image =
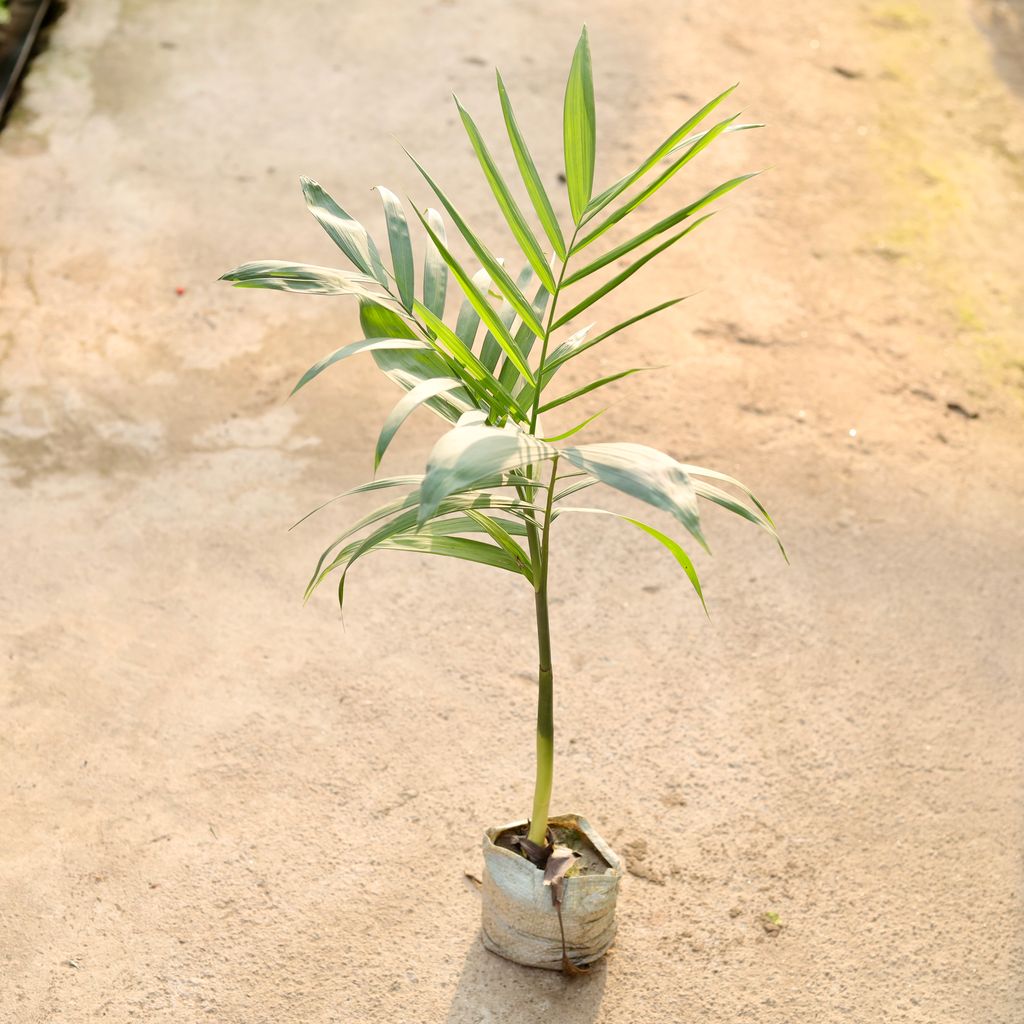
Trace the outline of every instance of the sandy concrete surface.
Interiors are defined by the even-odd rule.
[[[1024,1020],[1022,604],[1022,470],[1024,118],[994,8],[960,2],[564,3],[90,0],[70,3],[0,139],[0,1019],[5,1024],[69,1024],[94,1020],[236,1024],[554,1021],[1019,1024]],[[477,873],[482,828],[526,814],[530,796],[535,661],[530,594],[499,574],[447,561],[377,554],[351,576],[344,628],[329,592],[303,608],[300,592],[318,551],[365,503],[332,508],[290,534],[286,526],[319,501],[370,476],[372,443],[395,394],[368,362],[352,361],[287,403],[296,376],[358,329],[350,302],[228,289],[214,278],[246,258],[337,262],[332,246],[305,212],[296,179],[307,172],[382,233],[374,184],[428,200],[394,136],[424,160],[496,247],[504,234],[447,95],[456,89],[498,149],[500,119],[490,67],[500,64],[545,177],[555,185],[562,82],[581,20],[591,27],[599,107],[599,185],[619,176],[703,100],[739,78],[738,106],[772,126],[713,146],[652,208],[652,219],[736,172],[773,167],[725,201],[720,215],[601,310],[605,325],[662,298],[697,292],[677,310],[609,343],[572,377],[651,362],[670,368],[623,382],[591,440],[641,440],[745,478],[775,513],[793,559],[787,569],[767,537],[709,511],[706,526],[716,557],[700,561],[713,621],[707,624],[673,561],[631,529],[593,516],[560,521],[552,574],[558,732],[555,810],[584,812],[629,861],[614,953],[588,978],[566,979],[501,962],[479,945]],[[439,423],[426,414],[409,425],[388,457],[392,471],[418,470]]]

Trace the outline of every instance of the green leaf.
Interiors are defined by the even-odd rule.
[[[540,406],[539,413],[544,413],[576,399],[599,388],[633,374],[659,368],[660,367],[635,367],[606,376],[591,382],[569,393]]]
[[[569,338],[559,344],[548,356],[545,362],[544,375],[546,377],[554,364],[559,363],[578,350],[585,342],[588,335],[595,325],[591,323],[573,333]]]
[[[539,489],[547,489],[548,485],[544,482],[532,477],[528,475],[529,469],[525,472],[511,471],[503,474],[498,478],[501,482],[501,486],[524,487],[529,487]],[[499,486],[496,484],[487,484],[488,488]]]
[[[495,519],[477,510],[471,509],[466,511],[465,515],[486,531],[499,546],[508,553],[519,566],[520,570],[533,585],[535,582],[532,564],[530,557],[505,528]]]
[[[360,300],[360,324],[366,338],[389,337],[418,338],[410,319],[404,312],[390,306],[382,305],[374,299]],[[425,353],[424,358],[428,357],[431,353]],[[440,357],[433,355],[435,361]]]
[[[413,486],[418,487],[422,480],[422,474],[416,474],[377,479],[363,484],[334,496],[307,513],[294,523],[288,530],[294,529],[307,519],[328,505],[349,496],[384,489],[388,489],[396,487]]]
[[[543,438],[544,441],[551,443],[566,439],[580,431],[593,421],[604,413],[607,409],[602,409],[597,412],[563,433],[553,436]]]
[[[783,545],[774,527],[770,521],[757,515],[726,492],[717,487],[702,480],[694,479],[694,487],[698,496],[711,501],[764,529],[775,539],[785,560],[789,561]]]
[[[384,350],[373,350],[371,354],[378,367],[392,380],[406,391],[423,381],[455,374],[457,370],[442,353],[435,350]],[[370,302],[360,301],[360,324],[366,338],[391,337],[416,337],[407,319],[392,310]],[[430,400],[427,404],[430,410],[453,424],[464,411],[442,395]]]
[[[496,368],[502,353],[501,345],[489,330],[484,338],[481,349],[481,361],[493,372]],[[498,312],[498,318],[511,338],[511,328],[516,316],[516,309],[506,300]],[[533,270],[528,263],[521,272],[517,281],[517,286],[521,289],[527,287],[533,276]],[[510,383],[505,385],[511,390],[511,386],[521,378],[518,369],[513,365]],[[522,356],[518,343],[517,338],[513,337],[512,341]],[[527,332],[532,340],[534,336],[531,329],[527,326]],[[525,355],[522,361],[526,362]]]
[[[550,292],[555,290],[555,282],[543,250],[526,221],[517,203],[511,194],[484,141],[473,119],[456,97],[455,101],[474,150],[497,202],[518,244],[540,279]]]
[[[714,188],[699,199],[657,223],[566,278],[562,284],[570,285],[620,258],[640,245],[675,226],[685,219],[744,182],[756,176],[762,172],[756,172],[736,177]],[[691,231],[714,214],[708,214],[689,227]]]
[[[317,182],[304,176],[300,180],[308,208],[329,236],[359,270],[377,280],[383,287],[388,288],[388,279],[375,244],[364,227],[339,206],[333,199]]]
[[[464,297],[458,316],[455,329],[455,333],[465,344],[468,348],[473,349],[476,334],[480,323],[480,315],[468,298]],[[491,282],[486,270],[480,269],[472,278],[474,285],[482,294],[488,291]]]
[[[429,345],[417,339],[401,338],[377,338],[373,339],[364,339],[351,343],[340,348],[315,364],[306,371],[292,390],[292,395],[332,365],[351,356],[362,352],[386,349],[396,350],[405,349],[429,350]]]
[[[424,532],[400,534],[378,543],[374,550],[391,551],[406,551],[450,557],[500,568],[518,575],[524,575],[516,561],[504,551],[495,545],[466,538]],[[343,606],[345,582],[350,564],[342,573],[339,579],[338,590],[339,606]],[[312,594],[310,590],[305,599]]]
[[[449,536],[470,533],[488,533],[490,532],[473,519],[468,514],[453,516],[431,520],[422,527],[418,532],[436,536]],[[522,522],[501,518],[500,523],[503,529],[511,536],[528,536],[528,527]],[[499,517],[491,516],[491,522],[499,522]]]
[[[463,382],[455,378],[443,377],[423,381],[409,390],[395,406],[387,418],[380,432],[375,451],[374,468],[378,467],[391,441],[398,430],[413,411],[431,398],[446,393],[456,397],[459,393],[466,395]],[[461,403],[467,408],[466,403]]]
[[[607,510],[597,508],[577,507],[560,507],[559,512],[592,513],[612,516],[633,525],[655,539],[670,551],[689,579],[702,604],[706,615],[709,615],[697,572],[692,562],[682,547],[674,540],[655,528],[639,520]]]
[[[450,253],[443,242],[421,216],[425,229],[443,261],[451,270],[464,293],[479,313],[481,318],[520,373],[532,383],[535,379],[527,364],[522,359],[511,336],[491,306],[475,286],[472,280],[455,258]],[[493,268],[486,268],[494,280]]]
[[[353,561],[386,539],[400,532],[420,530],[417,520],[420,495],[417,490],[373,510],[341,533],[321,554],[306,590],[307,598],[323,579],[339,566]],[[532,522],[538,509],[521,501],[481,491],[473,491],[448,497],[439,508],[437,514],[443,516],[478,508],[503,510],[508,514],[522,516]],[[324,564],[340,545],[360,531],[393,516],[390,520],[365,537],[354,542],[336,556],[325,569]],[[364,485],[360,490],[370,490],[370,485]]]
[[[440,319],[443,319],[447,289],[448,269],[437,246],[427,245],[424,257],[423,293],[423,304]],[[442,248],[446,241],[446,236],[443,221],[436,210],[428,209],[424,218],[417,208],[416,213],[427,228],[432,238],[439,239]]]
[[[402,304],[406,310],[411,310],[414,298],[415,274],[413,253],[407,220],[401,202],[395,194],[383,186],[376,186],[384,207],[394,274]]]
[[[457,557],[463,560],[487,564],[514,572],[519,572],[509,557],[497,547],[465,538],[441,536],[437,537],[410,535],[405,535],[380,543],[378,550],[405,551],[424,554],[433,554],[451,557]],[[340,575],[337,592],[339,607],[343,609],[347,570]]]
[[[543,367],[538,367],[538,378],[540,387],[547,387],[559,365],[568,359],[570,355],[582,346],[587,335],[594,325],[590,324],[572,334],[568,339],[558,345],[554,351],[550,352],[545,360]],[[528,407],[532,405],[536,389],[526,385],[519,397],[522,404]]]
[[[714,109],[739,86],[736,83],[718,95],[678,128],[635,169],[588,203],[584,222],[588,221],[633,184],[676,148],[682,139]]]
[[[531,306],[501,264],[471,230],[457,210],[426,170],[410,155],[412,161],[434,192],[464,238],[490,276],[493,284],[514,307],[522,318],[538,336],[543,335],[543,328],[535,316]],[[462,285],[463,277],[469,281],[463,270],[460,274],[453,265],[453,259],[442,241],[441,246],[442,257]],[[488,323],[487,317],[481,310],[481,317]]]
[[[235,287],[263,288],[291,292],[326,295],[349,294],[381,304],[399,308],[397,303],[389,295],[381,295],[379,282],[361,273],[333,268],[275,260],[264,260],[245,263],[223,275],[220,279],[233,283]]]
[[[649,446],[631,443],[599,443],[561,450],[569,462],[610,486],[672,514],[707,551],[707,545],[701,531],[696,493],[693,482],[680,463],[668,455]]]
[[[543,377],[546,384],[557,369],[572,359],[612,336],[640,321],[680,302],[687,297],[679,297],[659,304],[618,324],[594,338],[584,342],[570,345],[580,332],[574,335],[554,351],[546,362]],[[584,334],[591,328],[584,328]]]
[[[536,336],[528,326],[521,323],[514,336],[513,340],[524,361],[528,361],[531,352],[535,343]],[[503,385],[511,390],[519,386],[526,388],[533,387],[523,380],[516,367],[506,359],[502,364],[499,374],[499,379]],[[541,284],[534,295],[533,306],[538,318],[543,316],[550,296],[549,291]],[[524,402],[519,403],[525,406]]]
[[[556,503],[573,494],[593,486],[599,482],[596,478],[591,477],[587,474],[583,474],[584,479],[580,480],[559,492],[556,492],[554,499]]]
[[[508,135],[521,176],[539,220],[560,262],[566,259],[566,249],[561,230],[550,201],[524,138],[520,130],[509,98],[500,74],[496,72],[498,91]]]
[[[704,138],[712,129],[692,135],[680,142],[668,155],[685,149]],[[721,134],[730,134],[736,132],[766,127],[765,123],[743,123],[739,124],[730,124]]]
[[[674,235],[664,242],[641,257],[631,265],[601,285],[596,290],[561,317],[552,326],[552,330],[559,328],[623,283],[650,261],[672,245],[686,234],[685,230]]]
[[[377,547],[381,550],[400,550],[458,558],[463,560],[492,566],[522,575],[524,574],[519,564],[505,551],[494,545],[465,538],[448,536],[435,536],[417,533],[393,537]]]
[[[592,195],[596,147],[596,119],[590,50],[587,30],[584,26],[575,51],[567,83],[564,102],[563,125],[565,168],[567,188],[574,223],[579,224]]]
[[[601,256],[596,260],[570,275],[563,283],[567,286],[573,284],[602,269],[663,232],[677,225],[690,215],[690,208],[685,208],[661,221]],[[677,240],[688,234],[714,215],[713,211],[698,219],[677,235]]]
[[[555,456],[557,450],[535,437],[511,426],[499,428],[476,424],[465,425],[465,421],[460,419],[460,424],[443,435],[434,446],[428,458],[425,476],[421,488],[420,524],[431,517],[443,499],[455,492],[472,485],[483,478],[536,463]]]
[[[602,223],[574,246],[573,253],[578,252],[593,242],[643,203],[655,193],[666,183],[684,166],[717,138],[738,115],[734,115],[715,126],[707,132],[678,158],[647,187],[625,203]]]
[[[458,367],[467,372],[469,379],[483,385],[491,375],[462,339],[426,306],[417,302],[414,306],[414,312],[423,318],[426,328],[434,334],[437,343],[447,348]],[[461,374],[462,379],[467,379]]]
[[[325,578],[342,565],[345,573],[358,558],[398,535],[405,533],[414,533],[420,529],[421,493],[416,491],[400,501],[391,503],[371,513],[355,526],[350,528],[323,553],[306,590],[306,600]],[[474,492],[449,496],[435,508],[433,515],[442,516],[475,508],[500,509],[530,515],[538,511],[534,506],[509,498],[484,492]],[[322,564],[340,542],[365,526],[396,513],[399,513],[365,537],[346,545],[325,568]]]
[[[603,333],[597,338],[593,339],[594,343],[604,340],[642,320],[647,318],[690,298],[693,295],[687,295],[664,301],[616,325]]]
[[[345,560],[344,553],[335,558],[325,570],[324,564],[340,545],[360,531],[379,522],[418,505],[419,497],[418,490],[377,508],[365,515],[345,529],[320,555],[305,592],[306,599],[325,577]],[[399,529],[410,527],[400,525],[393,528],[389,525],[378,529],[372,536],[382,539]],[[349,546],[353,554],[367,538],[363,538]]]
[[[715,470],[693,465],[684,464],[684,469],[692,476],[709,478],[734,486],[745,493],[761,513],[768,524],[774,528],[775,524],[764,506],[747,486],[735,478]]]
[[[457,335],[447,325],[418,301],[414,306],[414,311],[422,317],[427,327],[433,331],[438,342],[449,350],[459,377],[473,394],[485,400],[500,416],[512,410],[521,417],[525,414],[513,396],[481,362]]]

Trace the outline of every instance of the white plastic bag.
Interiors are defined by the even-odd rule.
[[[517,852],[495,844],[498,837],[509,830],[522,827],[523,821],[486,831],[483,842],[485,868],[482,887],[483,943],[491,951],[520,964],[560,971],[563,966],[563,945],[558,912],[552,898],[552,888],[543,884],[544,872]],[[608,866],[604,872],[575,875],[565,879],[561,908],[567,957],[574,966],[588,964],[600,958],[611,945],[616,931],[615,908],[622,867],[621,861],[584,819],[574,814],[550,819],[551,825],[575,830],[585,837]]]

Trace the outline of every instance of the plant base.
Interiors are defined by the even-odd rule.
[[[543,871],[509,847],[509,838],[527,825],[525,821],[487,830],[483,839],[484,869],[482,893],[482,937],[485,948],[507,959],[528,966],[552,970],[563,970],[563,928],[566,957],[576,968],[598,960],[612,944],[616,932],[615,911],[618,889],[623,870],[620,860],[588,822],[575,814],[551,818],[550,827],[565,838],[559,840],[581,851],[581,873],[566,877],[561,908],[561,925],[550,887],[543,885]]]

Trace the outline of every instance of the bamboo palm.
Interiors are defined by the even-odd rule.
[[[440,212],[413,206],[427,242],[418,298],[410,224],[398,195],[378,185],[386,222],[390,268],[371,235],[313,180],[301,181],[308,208],[355,269],[344,270],[277,261],[246,263],[223,277],[237,286],[357,297],[364,338],[343,346],[310,368],[296,383],[296,392],[336,363],[365,352],[404,393],[380,431],[374,455],[376,469],[405,420],[422,405],[448,422],[449,428],[434,445],[422,475],[379,479],[338,496],[391,487],[406,492],[344,530],[322,554],[307,587],[306,598],[336,572],[340,602],[351,565],[374,550],[412,551],[474,561],[520,576],[534,593],[538,647],[537,761],[529,840],[544,847],[554,775],[553,659],[549,615],[549,567],[553,527],[562,513],[595,513],[624,520],[661,544],[679,564],[703,606],[704,598],[696,568],[679,541],[646,522],[608,510],[563,504],[573,495],[600,482],[667,513],[705,550],[699,501],[714,503],[762,528],[778,541],[774,523],[750,490],[727,474],[681,463],[649,446],[629,442],[559,445],[591,423],[603,410],[592,411],[568,431],[544,438],[539,417],[556,408],[569,406],[645,367],[629,367],[556,396],[546,393],[561,367],[682,299],[665,300],[591,337],[589,324],[560,339],[561,331],[709,218],[694,216],[750,177],[749,173],[732,178],[600,253],[582,251],[641,212],[648,200],[717,139],[757,126],[726,117],[709,129],[693,132],[736,87],[728,88],[668,135],[641,164],[595,197],[596,119],[589,39],[584,28],[573,57],[563,104],[564,175],[571,220],[560,223],[499,74],[498,93],[508,139],[528,204],[516,198],[471,114],[455,100],[469,142],[522,260],[523,270],[515,277],[468,223],[448,194],[418,162],[414,164],[480,266],[467,266],[453,253]],[[449,281],[463,294],[453,328],[445,317]]]

